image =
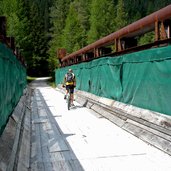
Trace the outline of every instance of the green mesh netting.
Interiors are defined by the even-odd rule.
[[[26,85],[26,70],[16,58],[10,49],[5,45],[1,43],[0,44],[0,135],[1,135],[4,129],[10,115],[14,109],[20,98]]]
[[[85,63],[70,66],[70,67],[61,68],[56,70],[56,84],[62,83],[64,76],[68,69],[68,68],[72,68],[76,76],[77,82],[77,89],[86,91],[95,94],[99,96],[105,97],[136,106],[143,108],[148,109],[169,115],[171,115],[171,107],[170,103],[171,97],[171,45],[166,47],[156,48],[139,52],[123,55],[116,57],[109,57],[101,58]]]

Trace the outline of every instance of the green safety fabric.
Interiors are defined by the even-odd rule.
[[[23,92],[23,90],[26,86],[26,70],[22,65],[17,59],[11,50],[4,44],[0,43],[0,135],[1,135],[4,129],[10,115],[14,109],[20,98]]]
[[[62,83],[64,76],[68,69],[68,68],[72,68],[76,76],[77,82],[77,89],[86,91],[95,94],[99,96],[105,97],[119,101],[124,103],[159,112],[164,114],[171,115],[171,109],[170,105],[171,95],[171,46],[155,48],[151,49],[119,56],[117,57],[105,57],[93,60],[93,61],[83,63],[62,68],[56,70],[56,85]]]

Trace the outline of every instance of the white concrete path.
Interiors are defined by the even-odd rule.
[[[31,171],[83,171],[81,170],[90,171],[171,171],[171,156],[170,156],[140,140],[134,136],[123,130],[104,118],[100,116],[88,109],[81,106],[75,102],[75,107],[68,111],[67,106],[62,94],[58,91],[43,84],[38,88],[39,84],[36,84],[37,87],[34,93],[32,105],[32,130],[31,163]]]

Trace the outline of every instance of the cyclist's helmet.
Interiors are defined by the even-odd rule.
[[[70,72],[72,72],[72,69],[67,70]]]

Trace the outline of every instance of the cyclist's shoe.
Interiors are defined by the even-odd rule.
[[[64,95],[64,99],[66,99],[66,95]]]

